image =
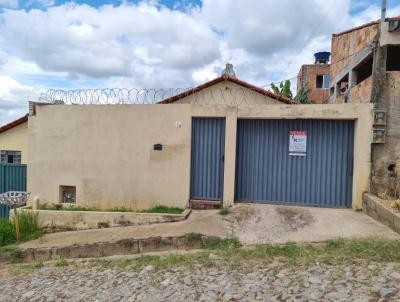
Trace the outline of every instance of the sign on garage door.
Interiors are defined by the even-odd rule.
[[[236,182],[236,202],[259,202],[283,204],[293,204],[328,207],[351,207],[352,199],[352,178],[353,154],[354,121],[314,120],[238,120],[237,147]]]

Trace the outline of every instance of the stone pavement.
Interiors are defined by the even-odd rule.
[[[331,266],[314,264],[308,267],[293,269],[275,266],[271,264],[261,267],[254,267],[250,271],[243,268],[204,267],[196,266],[191,269],[179,267],[158,271],[151,266],[146,266],[140,272],[131,269],[105,268],[98,266],[87,266],[56,268],[48,265],[29,274],[15,275],[0,272],[0,300],[5,302],[14,301],[26,302],[43,301],[139,301],[143,302],[150,301],[311,301],[400,301],[400,276],[398,264],[390,263],[369,263]]]
[[[47,234],[41,238],[21,244],[21,248],[41,248],[65,246],[75,244],[84,244],[134,238],[140,239],[159,236],[163,237],[172,236],[180,236],[193,232],[210,236],[227,237],[236,237],[244,244],[300,242],[315,242],[339,238],[360,238],[371,237],[400,238],[400,235],[364,214],[350,209],[339,209],[268,205],[239,204],[235,206],[229,215],[223,216],[219,215],[217,210],[203,210],[193,211],[187,220],[179,222],[137,226],[117,227],[113,228],[66,232]]]

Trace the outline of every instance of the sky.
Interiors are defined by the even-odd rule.
[[[330,51],[331,34],[380,18],[380,0],[176,0],[152,0],[144,1],[112,0],[73,1],[51,0],[0,0],[0,126],[25,114],[28,109],[28,101],[36,100],[49,89],[126,88],[142,88],[151,89],[192,87],[219,76],[226,63],[232,63],[238,78],[256,85],[268,87],[270,83],[296,77],[301,64],[313,63],[313,53],[320,51]],[[400,3],[396,0],[388,0],[388,16],[400,16]]]

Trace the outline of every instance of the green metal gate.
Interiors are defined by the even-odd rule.
[[[0,194],[5,192],[12,191],[26,191],[27,177],[27,166],[23,164],[0,164]],[[5,205],[0,205],[0,218],[7,218],[9,215],[10,207]]]

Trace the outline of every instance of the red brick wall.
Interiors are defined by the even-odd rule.
[[[322,103],[328,98],[329,94],[329,89],[316,89],[316,79],[317,75],[328,74],[330,71],[329,64],[314,64],[312,65],[303,65],[300,70],[298,79],[298,83],[297,92],[304,84],[310,91],[309,95],[309,99],[314,103]],[[307,79],[304,79],[304,75],[306,75]]]

